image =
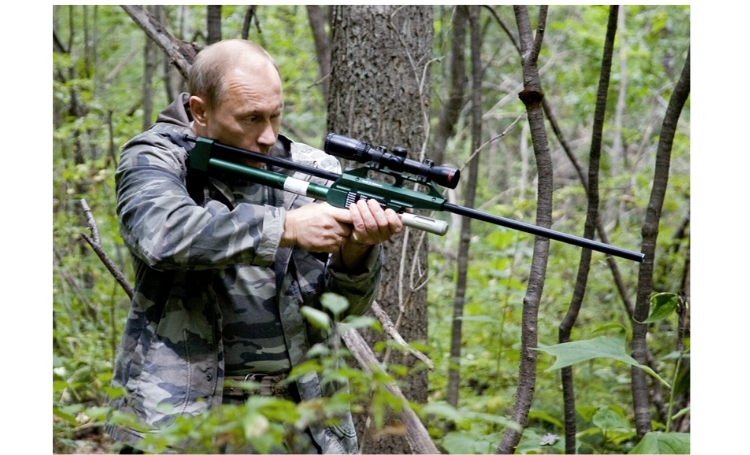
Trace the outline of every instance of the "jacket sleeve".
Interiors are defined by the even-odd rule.
[[[282,208],[241,203],[231,210],[219,201],[210,201],[202,207],[190,197],[185,183],[187,151],[158,134],[147,132],[135,138],[124,146],[116,175],[118,221],[122,238],[132,253],[156,270],[181,269],[203,270],[227,267],[238,264],[270,266],[273,262],[283,230],[286,211]]]

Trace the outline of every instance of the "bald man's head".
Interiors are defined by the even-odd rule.
[[[188,73],[188,89],[191,95],[201,97],[205,102],[208,109],[212,110],[218,107],[222,100],[226,89],[224,82],[228,72],[237,69],[242,69],[249,71],[267,70],[270,64],[278,73],[278,66],[270,55],[261,46],[246,40],[234,39],[219,42],[207,47],[199,52]]]

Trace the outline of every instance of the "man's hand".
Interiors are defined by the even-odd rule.
[[[341,253],[344,265],[352,270],[357,270],[374,245],[380,244],[403,230],[403,225],[397,214],[391,209],[383,210],[375,200],[364,201],[360,200],[355,204],[350,205],[349,210],[333,207],[327,203],[309,204],[297,209],[288,211],[280,244],[281,247],[297,245],[310,252]]]
[[[382,243],[403,230],[403,225],[398,215],[391,209],[383,210],[377,202],[371,199],[366,202],[362,200],[350,205],[349,210],[351,216],[353,228],[351,235],[341,249],[342,259],[345,266],[353,271],[358,270],[374,245]]]
[[[374,245],[382,243],[403,230],[403,225],[396,212],[391,209],[383,210],[375,200],[370,199],[366,202],[360,199],[356,204],[351,204],[349,210],[351,215],[353,230],[349,240],[349,244],[370,245]]]
[[[326,203],[316,204],[312,203],[287,212],[282,238],[280,243],[281,247],[297,245],[308,251],[315,253],[321,252],[328,253],[336,253],[347,241],[352,231],[350,210],[336,208]]]

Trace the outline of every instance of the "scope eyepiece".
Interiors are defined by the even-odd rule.
[[[406,172],[415,175],[423,182],[433,181],[440,185],[455,190],[460,178],[460,170],[447,166],[434,166],[430,160],[423,163],[406,158],[406,150],[401,148],[394,149],[394,153],[389,153],[385,148],[381,147],[374,149],[368,144],[345,136],[329,133],[326,138],[324,149],[326,153],[345,159],[353,160],[362,163],[372,162],[376,168],[385,167],[397,172]]]

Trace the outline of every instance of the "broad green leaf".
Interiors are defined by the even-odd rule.
[[[651,300],[653,307],[648,318],[642,322],[644,324],[657,322],[667,318],[669,316],[675,311],[679,302],[679,297],[673,293],[660,293],[653,296]]]
[[[462,432],[451,432],[446,434],[441,443],[442,447],[446,449],[449,454],[464,454],[475,453],[475,447],[476,437]]]
[[[605,431],[610,430],[630,430],[629,422],[622,417],[617,413],[607,407],[602,406],[593,417],[592,422],[595,425],[599,428]]]
[[[660,381],[669,389],[670,385],[650,368],[640,364],[626,353],[625,348],[625,339],[623,336],[613,337],[602,336],[593,339],[564,343],[552,346],[547,346],[541,345],[536,349],[547,353],[556,356],[556,360],[554,364],[546,370],[547,372],[566,367],[581,362],[595,358],[611,358],[642,369],[647,372]]]
[[[328,292],[323,294],[320,301],[322,306],[327,309],[331,311],[334,316],[337,316],[344,312],[349,306],[349,303],[347,299],[337,294]]]
[[[300,308],[300,311],[311,324],[315,327],[326,331],[326,332],[330,330],[331,320],[328,314],[326,313],[308,306],[304,306]]]
[[[643,438],[628,454],[690,454],[690,433],[675,433],[649,432]]]
[[[588,406],[583,405],[579,406],[576,406],[576,410],[578,413],[585,421],[590,422],[595,414],[598,410],[597,406]]]

